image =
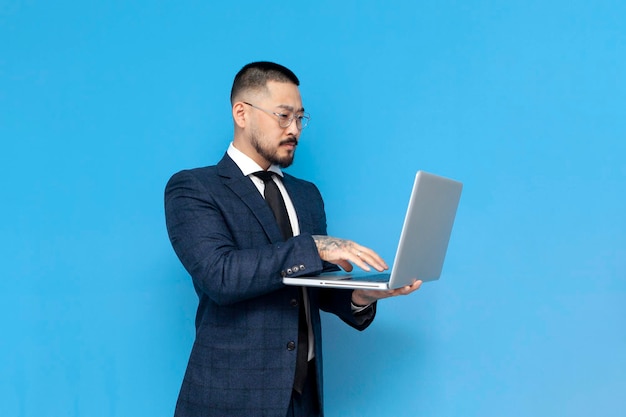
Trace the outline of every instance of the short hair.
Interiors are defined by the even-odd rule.
[[[290,70],[282,65],[271,62],[261,61],[247,64],[236,74],[231,91],[230,99],[232,105],[234,102],[234,98],[243,91],[248,90],[260,90],[265,89],[268,81],[272,81],[292,83],[299,87],[300,82],[296,75]]]

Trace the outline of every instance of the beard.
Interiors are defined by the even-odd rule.
[[[292,143],[297,145],[297,138],[289,138],[282,141],[278,144],[278,146],[272,147],[267,140],[264,140],[264,136],[254,129],[251,133],[250,142],[259,155],[272,164],[278,165],[281,168],[287,168],[292,164],[295,156],[295,150],[282,157],[278,155],[279,147],[283,145]]]

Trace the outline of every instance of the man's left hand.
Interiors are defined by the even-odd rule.
[[[392,290],[354,290],[352,294],[352,300],[353,304],[360,306],[370,305],[380,299],[410,294],[420,288],[422,281],[420,280],[415,280],[413,284]]]

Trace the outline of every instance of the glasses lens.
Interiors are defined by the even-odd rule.
[[[296,118],[297,122],[297,125],[299,129],[304,129],[308,124],[310,118],[307,113]]]
[[[281,128],[285,128],[289,126],[293,120],[293,116],[290,114],[279,113],[281,114],[277,114],[278,118],[279,125]]]

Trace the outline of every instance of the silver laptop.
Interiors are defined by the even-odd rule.
[[[440,276],[462,189],[463,183],[419,170],[416,175],[391,273],[353,273],[337,272],[325,273],[315,276],[285,277],[283,283],[289,285],[357,289],[395,289],[412,283],[414,279],[425,281],[437,280]]]

